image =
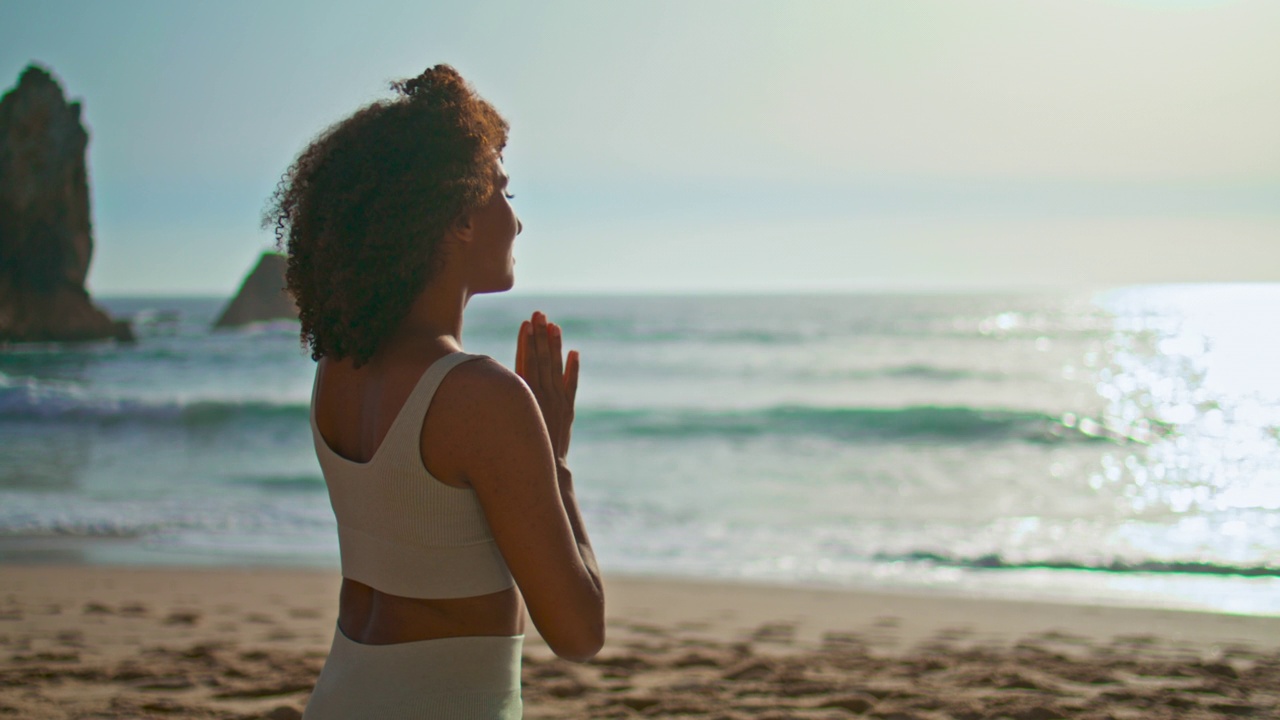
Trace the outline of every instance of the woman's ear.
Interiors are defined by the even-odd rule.
[[[448,235],[454,240],[466,243],[470,242],[473,236],[474,223],[472,214],[468,212],[463,214],[451,223],[448,230]]]

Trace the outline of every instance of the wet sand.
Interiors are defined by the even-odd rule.
[[[884,720],[1052,720],[1056,718],[1280,718],[1280,618],[747,585],[614,577],[608,580],[609,642],[596,660],[581,666],[556,659],[530,629],[524,667],[524,693],[527,718],[878,718]],[[163,569],[0,565],[0,718],[298,718],[324,659],[334,627],[339,576],[333,571],[262,569]]]

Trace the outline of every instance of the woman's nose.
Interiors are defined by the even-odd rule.
[[[523,226],[522,222],[517,217],[517,233],[515,234],[519,235],[522,232]]]

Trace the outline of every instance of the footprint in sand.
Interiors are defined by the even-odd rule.
[[[823,647],[827,649],[861,647],[865,647],[866,643],[860,634],[855,632],[835,631],[830,631],[823,634],[821,640]]]
[[[55,637],[57,642],[61,645],[68,647],[81,648],[85,647],[84,638],[84,633],[79,630],[65,630],[57,633]]]
[[[751,635],[751,639],[757,642],[784,644],[790,644],[795,640],[796,626],[791,623],[767,623],[758,627]]]
[[[175,610],[168,615],[163,621],[165,625],[179,625],[192,626],[198,623],[201,617],[201,613],[191,610]]]
[[[146,615],[149,611],[146,605],[139,602],[130,602],[120,606],[119,611],[120,615],[137,617]]]

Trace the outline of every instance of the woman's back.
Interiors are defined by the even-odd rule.
[[[510,575],[493,541],[480,504],[449,452],[459,441],[449,430],[459,425],[461,393],[450,392],[453,376],[466,374],[461,366],[481,358],[445,349],[443,355],[434,348],[399,362],[373,362],[357,370],[348,363],[323,362],[318,366],[313,413],[316,446],[339,524],[344,576],[339,625],[349,638],[372,645],[468,635],[516,635],[523,632],[523,611]]]

